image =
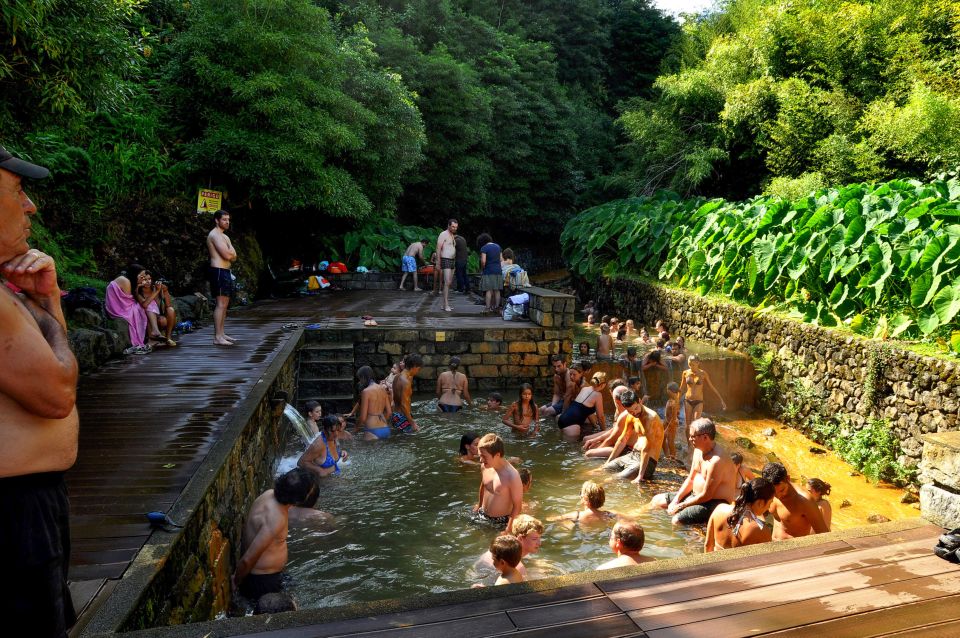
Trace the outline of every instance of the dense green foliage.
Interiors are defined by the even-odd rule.
[[[461,218],[471,237],[485,229],[499,236],[551,237],[576,209],[620,194],[608,179],[620,160],[614,123],[618,101],[649,93],[662,59],[680,29],[644,0],[497,2],[462,0],[233,1],[223,0],[12,1],[0,6],[0,143],[52,169],[53,179],[29,186],[41,207],[39,246],[58,255],[63,272],[109,278],[128,259],[144,260],[171,278],[187,281],[204,263],[200,240],[209,220],[191,215],[198,187],[224,190],[237,234],[248,235],[274,259],[323,257],[350,230],[400,222],[433,226],[451,215]]]
[[[806,190],[825,185],[908,176],[929,177],[932,173],[953,168],[960,160],[960,3],[955,0],[813,0],[801,3],[784,0],[728,0],[721,10],[684,24],[684,38],[677,50],[679,69],[656,80],[656,97],[633,102],[618,121],[630,139],[632,167],[628,173],[635,192],[648,194],[661,187],[685,194],[700,193],[742,199],[767,187],[774,194],[796,194],[791,181],[801,179]]]
[[[696,290],[701,294],[716,292],[758,308],[787,310],[794,317],[825,326],[848,325],[854,330],[884,337],[939,334],[950,338],[960,327],[960,223],[960,182],[956,178],[925,183],[898,180],[876,185],[857,184],[837,189],[824,189],[793,201],[761,196],[738,204],[721,200],[680,199],[668,194],[612,202],[586,211],[568,223],[561,237],[566,257],[575,272],[587,278],[631,272]]]

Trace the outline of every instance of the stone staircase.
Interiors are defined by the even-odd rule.
[[[309,340],[299,351],[297,394],[296,407],[302,411],[305,403],[311,400],[334,403],[337,412],[345,413],[350,411],[355,401],[354,383],[355,365],[353,344],[322,341],[313,343]]]

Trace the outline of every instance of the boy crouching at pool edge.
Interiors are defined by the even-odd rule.
[[[494,567],[500,575],[494,585],[502,585],[523,582],[523,576],[517,568],[521,558],[522,549],[519,539],[513,535],[505,534],[497,537],[491,542],[490,550]]]

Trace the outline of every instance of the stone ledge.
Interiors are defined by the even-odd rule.
[[[951,529],[960,527],[960,494],[956,494],[929,484],[921,487],[920,494],[920,501],[922,514],[925,519],[944,528]]]
[[[923,437],[923,444],[922,459],[920,465],[921,481],[925,483],[933,483],[960,492],[960,431],[954,431],[929,434]]]

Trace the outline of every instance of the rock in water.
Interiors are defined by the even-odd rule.
[[[776,435],[776,431],[772,428],[767,428],[762,431],[763,436],[772,436]]]
[[[900,502],[904,504],[911,504],[919,502],[919,496],[913,492],[907,491],[901,495]]]
[[[736,445],[744,449],[748,450],[753,448],[754,446],[753,442],[749,439],[745,437],[737,437],[735,440]]]
[[[811,447],[810,446],[809,451],[813,454],[819,455],[826,454],[826,450],[819,448],[815,447]]]
[[[842,508],[851,507],[852,503],[847,499],[843,499],[838,507]]]
[[[889,522],[891,519],[883,515],[877,514],[873,514],[867,517],[868,522],[873,523],[882,523]]]

